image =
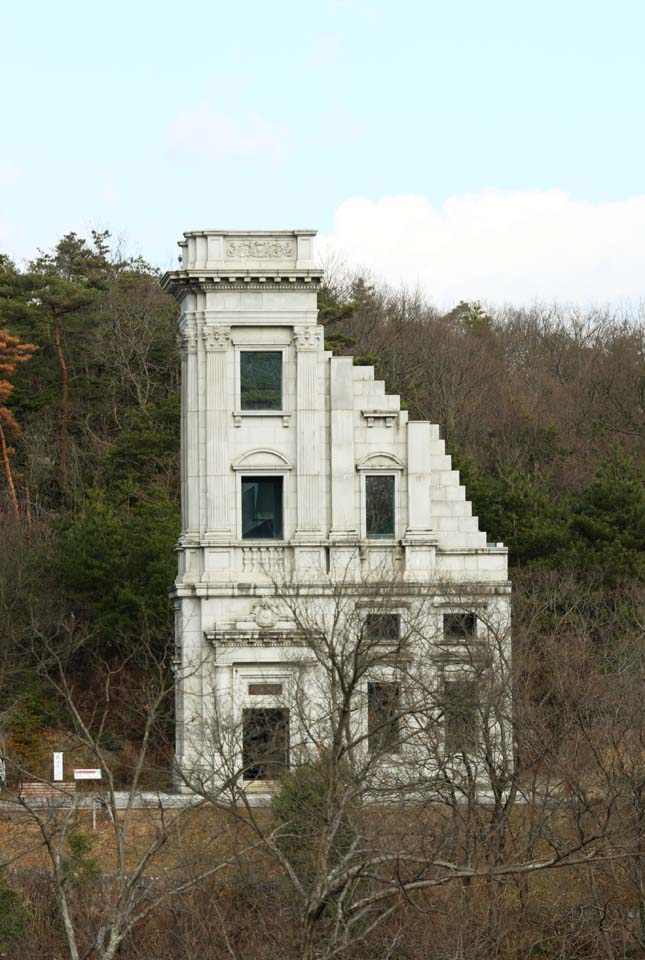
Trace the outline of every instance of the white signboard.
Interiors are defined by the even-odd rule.
[[[53,752],[53,780],[59,782],[64,780],[63,772],[63,752]]]
[[[86,769],[74,769],[73,773],[74,777],[74,780],[100,780],[102,775],[100,768],[90,768]]]

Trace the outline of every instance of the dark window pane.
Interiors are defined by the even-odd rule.
[[[252,708],[243,710],[242,723],[244,780],[275,780],[289,768],[289,710],[274,708]]]
[[[400,745],[400,691],[399,684],[394,682],[369,682],[368,687],[368,745],[370,753],[391,753],[398,752]]]
[[[282,410],[282,353],[278,351],[241,351],[240,358],[241,410]]]
[[[444,614],[443,621],[444,635],[445,639],[461,641],[475,638],[476,634],[476,621],[475,614],[471,613],[451,613],[449,614]]]
[[[382,642],[398,642],[400,635],[400,619],[399,614],[389,614],[371,614],[367,615],[365,625],[365,630],[368,641],[377,643]]]
[[[242,539],[281,539],[283,534],[283,516],[282,501],[283,477],[242,477]]]
[[[445,732],[445,749],[447,754],[467,754],[473,752],[478,742],[478,697],[477,683],[473,680],[462,679],[444,681],[444,699],[443,704]]]
[[[248,688],[249,695],[268,696],[281,696],[283,691],[283,685],[279,683],[257,682],[255,683],[249,683]]]
[[[390,475],[377,475],[373,476],[367,475],[366,480],[366,532],[368,538],[393,537],[395,525],[394,519],[395,513],[394,504],[395,478]]]

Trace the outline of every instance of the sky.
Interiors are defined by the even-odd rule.
[[[177,265],[176,242],[184,231],[205,228],[258,229],[312,227],[321,231],[320,249],[393,283],[422,288],[441,307],[469,298],[497,304],[550,301],[585,304],[639,304],[645,300],[645,8],[644,0],[543,0],[539,3],[498,0],[295,0],[169,3],[164,0],[113,0],[108,4],[34,0],[28,4],[4,4],[0,13],[0,82],[3,93],[0,132],[0,250],[21,263],[71,230],[109,229],[132,252],[165,270]]]

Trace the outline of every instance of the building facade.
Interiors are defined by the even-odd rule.
[[[494,633],[499,648],[507,652],[510,603],[506,548],[486,542],[435,424],[410,420],[398,397],[386,394],[372,367],[354,365],[351,357],[334,357],[324,346],[323,328],[317,323],[317,294],[324,277],[314,258],[314,231],[188,231],[181,242],[181,268],[165,274],[162,283],[181,303],[182,408],[181,439],[182,530],[178,545],[179,568],[175,588],[177,651],[177,766],[183,780],[222,778],[235,767],[251,788],[320,748],[316,723],[326,714],[325,643],[342,620],[343,643],[371,631],[375,650],[406,647],[406,663],[422,662],[445,691],[447,683],[471,696],[472,652]],[[379,742],[373,731],[394,728],[403,694],[394,659],[380,656],[362,672],[353,722],[366,752]],[[450,730],[444,730],[443,752],[450,749]]]

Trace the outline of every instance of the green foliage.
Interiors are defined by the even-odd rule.
[[[63,863],[62,871],[65,882],[78,887],[91,884],[100,876],[100,869],[97,859],[91,855],[95,845],[95,839],[89,834],[79,830],[71,831],[67,838],[67,846],[68,854]]]
[[[116,495],[134,497],[152,481],[166,483],[178,500],[179,494],[179,483],[177,458],[179,442],[180,398],[176,392],[155,404],[149,404],[143,409],[134,409],[128,414],[122,429],[104,460],[106,486],[112,498]]]
[[[479,517],[480,528],[486,530],[489,540],[503,542],[511,549],[513,561],[519,564],[545,560],[565,548],[568,536],[562,499],[553,499],[548,482],[520,467],[502,466],[497,475],[485,471],[472,461],[456,457],[455,461],[467,490],[467,496],[473,501],[473,513]]]
[[[355,339],[346,332],[346,323],[354,314],[358,305],[356,300],[344,300],[335,289],[325,283],[321,288],[318,295],[318,321],[325,326],[325,349],[330,350],[339,355],[347,354],[355,344]]]
[[[319,311],[318,316],[319,322],[326,326],[328,324],[335,324],[346,320],[350,318],[356,310],[357,304],[357,300],[344,300],[339,294],[337,290],[327,284],[323,284],[319,291],[318,298],[318,305]]]
[[[6,952],[10,950],[15,951],[26,936],[31,915],[26,904],[17,892],[8,884],[4,871],[0,871],[0,951]]]
[[[163,644],[170,631],[170,610],[168,592],[174,580],[176,563],[173,550],[180,526],[177,460],[179,424],[179,398],[174,394],[166,399],[131,412],[115,442],[103,460],[98,483],[88,491],[77,513],[61,519],[57,563],[63,586],[78,615],[91,624],[106,649],[144,631]]]
[[[16,688],[12,692],[12,705],[6,704],[9,709],[9,730],[15,740],[30,741],[46,728],[57,727],[64,722],[65,715],[59,702],[53,698],[51,690],[29,671]]]
[[[451,310],[445,317],[446,320],[455,322],[468,331],[474,334],[480,334],[491,330],[493,325],[493,319],[486,312],[478,301],[470,302],[464,301],[460,301],[458,305]]]
[[[93,624],[101,640],[108,646],[144,630],[149,634],[163,637],[170,628],[168,591],[174,579],[175,561],[173,550],[180,524],[178,505],[162,486],[151,486],[145,496],[132,502],[126,497],[113,502],[105,490],[96,489],[89,494],[80,514],[67,523],[61,535],[59,547],[59,565],[63,583],[79,614]]]
[[[473,510],[491,540],[503,542],[509,547],[513,564],[541,563],[555,568],[566,567],[602,575],[607,583],[615,583],[624,578],[642,578],[645,573],[645,471],[619,453],[598,465],[597,472],[579,494],[560,495],[546,479],[523,468],[502,466],[496,474],[485,471],[471,460],[456,457],[455,461],[473,504]]]
[[[600,464],[595,476],[573,505],[570,521],[572,540],[567,556],[579,566],[600,571],[609,582],[626,578],[643,579],[645,575],[645,471],[617,452],[612,458]]]
[[[379,361],[379,357],[376,355],[369,354],[371,355],[357,356],[353,356],[353,365],[358,366],[373,366],[377,365]]]
[[[349,851],[354,833],[350,822],[357,812],[355,803],[345,801],[352,785],[344,781],[347,772],[342,764],[335,764],[323,757],[316,763],[296,767],[280,778],[279,786],[272,799],[272,807],[275,818],[283,826],[278,842],[289,861],[303,879],[310,878],[314,872],[316,860],[321,850],[328,860],[330,867]]]

